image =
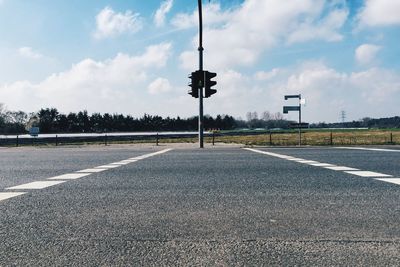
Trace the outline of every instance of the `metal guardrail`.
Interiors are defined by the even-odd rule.
[[[113,142],[144,142],[157,143],[163,139],[193,138],[197,137],[197,133],[188,133],[166,134],[160,134],[156,133],[152,134],[145,133],[147,134],[124,135],[106,134],[102,135],[90,136],[75,136],[77,135],[69,136],[60,136],[56,135],[53,137],[41,137],[40,135],[37,137],[26,137],[22,138],[18,136],[7,137],[0,138],[0,146],[5,146],[10,147],[10,146],[43,145],[62,145],[73,144],[96,143],[103,143],[106,145]],[[206,132],[205,136],[211,136],[212,134]]]
[[[25,136],[22,138],[18,136],[6,137],[0,137],[0,146],[4,147],[38,145],[60,145],[81,144],[96,143],[100,144],[119,143],[153,143],[158,144],[168,139],[172,142],[177,139],[197,139],[197,133],[172,133],[135,133],[131,135],[124,133],[120,135],[115,133],[91,135],[87,134],[80,136],[76,134],[70,136],[60,135],[29,137]],[[369,132],[356,132],[352,133],[340,132],[306,132],[302,134],[303,141],[303,145],[347,145],[400,144],[400,132]],[[297,133],[293,133],[282,131],[277,132],[259,131],[245,132],[209,132],[205,133],[206,141],[210,143],[221,142],[238,143],[250,145],[287,146],[298,145]]]

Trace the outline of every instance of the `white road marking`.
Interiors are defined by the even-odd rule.
[[[400,152],[400,150],[389,149],[373,148],[356,147],[336,147],[334,148],[341,149],[358,150],[376,151],[391,152]]]
[[[395,184],[400,185],[400,178],[377,178],[375,179],[381,181]]]
[[[96,173],[101,172],[106,170],[108,169],[93,168],[88,168],[90,169],[86,169],[77,171],[77,173]]]
[[[19,185],[6,188],[6,190],[16,190],[21,189],[25,190],[36,189],[43,189],[52,186],[67,182],[67,180],[77,179],[83,177],[87,176],[91,174],[101,172],[110,169],[114,168],[131,163],[136,162],[139,158],[130,158],[122,161],[87,169],[81,170],[74,173],[70,173],[52,177],[49,178],[45,181],[37,181]],[[27,192],[0,192],[0,201],[21,195]],[[159,151],[141,156],[140,159],[142,159],[161,154],[165,153],[173,149],[166,149]],[[50,180],[57,180],[55,181],[48,181]]]
[[[298,161],[296,162],[307,164],[315,164],[320,162],[309,160],[300,160],[302,161]]]
[[[137,161],[139,160],[123,160],[119,162],[123,163],[132,163]]]
[[[328,167],[324,167],[324,168],[337,171],[358,171],[359,169],[343,166],[326,166]]]
[[[393,177],[390,175],[384,174],[376,172],[366,171],[346,171],[346,173],[347,173],[363,177]]]
[[[377,178],[380,177],[391,177],[393,176],[376,172],[368,171],[362,171],[358,169],[344,166],[337,166],[332,164],[326,163],[320,163],[310,160],[306,160],[298,158],[292,158],[292,157],[274,153],[259,150],[248,148],[243,148],[245,149],[254,152],[268,155],[285,159],[301,163],[305,163],[313,166],[322,167],[327,169],[339,171],[343,171],[347,173],[363,177],[377,177],[374,179],[378,180],[391,183],[400,185],[400,178]],[[355,149],[353,148],[347,148],[350,149]],[[362,147],[358,149],[363,149]],[[359,148],[354,148],[357,149]]]
[[[320,167],[332,167],[337,166],[332,164],[326,163],[313,163],[309,165]]]
[[[104,169],[108,169],[120,167],[117,165],[113,165],[109,164],[111,165],[103,165],[95,167],[97,170],[97,168]]]
[[[25,194],[27,192],[0,192],[0,201],[1,201],[11,198]]]
[[[20,185],[7,188],[5,189],[8,190],[12,190],[17,189],[15,190],[23,189],[21,190],[28,189],[43,189],[52,186],[60,184],[65,182],[67,181],[35,181],[37,182],[33,182]]]
[[[69,180],[81,178],[87,176],[91,174],[89,173],[68,173],[70,174],[66,174],[53,177],[47,179],[52,180]]]

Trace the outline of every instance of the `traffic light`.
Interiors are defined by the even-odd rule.
[[[217,74],[212,72],[206,71],[204,72],[205,80],[205,98],[207,98],[209,97],[217,92],[217,90],[213,89],[211,88],[217,84],[217,82],[212,80],[210,80],[217,76]]]
[[[202,71],[197,70],[197,71],[190,73],[192,74],[188,76],[191,80],[192,81],[188,84],[191,88],[192,89],[188,91],[188,94],[192,95],[192,97],[199,98],[199,88],[201,88],[203,83],[203,76]]]

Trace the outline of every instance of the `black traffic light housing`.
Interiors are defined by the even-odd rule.
[[[188,76],[191,80],[192,81],[188,84],[191,88],[192,89],[188,91],[188,94],[192,95],[192,97],[199,98],[199,88],[201,88],[203,84],[203,72],[198,70],[197,71],[190,73],[192,74]]]
[[[211,88],[217,84],[217,82],[212,80],[210,80],[217,76],[217,74],[212,72],[206,71],[204,72],[205,80],[205,85],[204,83],[205,89],[205,98],[207,98],[216,93],[217,91],[218,90]]]

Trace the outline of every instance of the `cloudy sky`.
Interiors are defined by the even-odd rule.
[[[315,122],[322,121],[331,122],[340,121],[340,111],[345,110],[348,120],[356,120],[365,117],[383,117],[400,115],[400,0],[203,0],[204,26],[205,68],[218,74],[217,94],[205,100],[205,114],[227,114],[244,118],[248,111],[282,112],[282,105],[297,103],[283,100],[285,94],[301,94],[305,98],[304,121]],[[0,0],[0,101],[10,110],[36,111],[43,107],[55,107],[63,112],[77,111],[121,113],[139,116],[146,114],[187,117],[198,114],[198,101],[188,95],[188,74],[198,68],[197,39],[198,29],[197,0],[86,0],[30,0]],[[294,113],[287,118],[296,119]]]

